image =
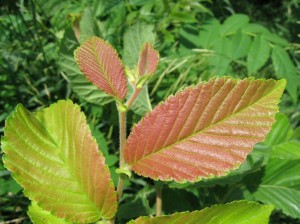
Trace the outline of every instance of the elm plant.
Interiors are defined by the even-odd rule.
[[[275,120],[275,114],[278,110],[278,103],[286,84],[285,80],[257,80],[250,78],[240,80],[227,77],[217,78],[186,88],[158,105],[135,125],[126,140],[126,113],[149,79],[155,73],[159,59],[159,53],[148,43],[144,44],[138,62],[134,69],[124,69],[122,63],[113,47],[105,41],[97,37],[91,37],[75,50],[75,58],[80,69],[89,81],[114,99],[119,115],[120,152],[119,177],[117,188],[113,184],[108,167],[87,124],[85,115],[81,112],[80,107],[69,100],[61,100],[47,108],[31,113],[21,105],[17,106],[15,112],[7,119],[2,144],[2,148],[5,154],[3,160],[6,167],[11,171],[14,178],[24,189],[25,195],[33,201],[28,212],[33,223],[116,223],[116,211],[123,192],[124,180],[134,172],[141,176],[150,178],[156,181],[194,182],[207,178],[226,175],[230,171],[237,168],[242,164],[257,142],[263,141]],[[255,202],[237,201],[222,205],[216,205],[200,211],[186,212],[161,216],[161,198],[157,197],[157,217],[140,217],[128,223],[264,223],[268,223],[269,215],[273,209],[273,205],[262,205]],[[133,94],[126,100],[128,81],[134,88]]]

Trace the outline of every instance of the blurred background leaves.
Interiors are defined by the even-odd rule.
[[[300,0],[283,1],[177,0],[82,0],[47,0],[1,0],[0,7],[0,133],[2,135],[6,117],[12,112],[17,104],[21,103],[30,110],[34,110],[45,107],[59,99],[69,98],[81,105],[87,116],[92,132],[105,156],[115,182],[118,178],[115,172],[118,162],[118,127],[117,112],[109,97],[86,81],[75,64],[72,51],[92,34],[108,40],[118,51],[126,66],[132,67],[137,61],[140,45],[145,41],[151,41],[160,53],[161,58],[158,70],[135,103],[128,117],[128,130],[158,103],[186,86],[217,76],[228,75],[239,78],[245,77],[287,79],[288,85],[280,106],[281,113],[276,116],[277,121],[264,143],[257,144],[245,164],[225,177],[205,180],[194,184],[166,183],[163,189],[163,213],[168,214],[179,211],[198,210],[211,205],[240,199],[255,200],[276,205],[276,211],[272,216],[270,223],[300,223],[300,166],[300,116],[299,91],[300,45],[299,41],[300,29]],[[131,182],[127,181],[124,193],[124,199],[121,203],[117,217],[121,224],[140,215],[153,215],[155,210],[155,184],[151,180],[133,176]],[[0,160],[0,222],[15,220],[15,223],[29,223],[27,212],[28,200],[23,196],[21,187],[16,184]]]

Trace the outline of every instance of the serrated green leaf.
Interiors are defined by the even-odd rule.
[[[235,169],[243,162],[251,151],[255,143],[262,141],[270,130],[275,119],[275,114],[278,110],[278,103],[285,86],[285,81],[244,79],[240,80],[225,77],[218,79],[213,79],[205,83],[201,83],[194,87],[190,87],[168,98],[165,102],[160,104],[136,125],[127,139],[125,154],[126,163],[131,166],[132,170],[140,175],[166,181],[173,180],[179,182],[189,181],[194,182],[202,178],[206,178],[225,175],[230,170]]]
[[[131,69],[132,69],[137,65],[139,58],[140,53],[142,48],[145,43],[150,43],[154,45],[155,38],[155,34],[153,30],[155,28],[151,25],[148,25],[144,23],[139,22],[134,25],[127,30],[124,35],[124,50],[122,59],[125,64],[126,65]]]
[[[234,202],[222,205],[216,205],[206,209],[199,211],[178,213],[176,214],[165,216],[151,218],[149,217],[141,217],[135,220],[129,222],[129,224],[159,224],[163,223],[176,224],[190,223],[205,224],[244,224],[251,224],[255,223],[264,224],[268,224],[269,217],[274,207],[271,205],[261,205],[257,203],[253,202],[241,201]]]
[[[224,36],[231,35],[235,33],[238,30],[242,28],[249,23],[249,19],[250,20],[248,16],[243,14],[234,14],[226,19],[222,25],[221,30],[221,35]]]
[[[2,142],[2,148],[5,154],[3,160],[6,167],[11,171],[15,180],[25,189],[24,194],[39,204],[42,208],[51,212],[57,216],[75,222],[95,222],[101,218],[106,219],[111,219],[115,214],[117,205],[116,200],[116,193],[110,177],[109,169],[105,164],[103,154],[98,151],[98,147],[95,140],[91,135],[90,129],[86,123],[86,119],[79,106],[74,104],[70,101],[61,101],[33,115],[21,105],[17,106],[16,110],[11,117],[7,119]]]
[[[266,203],[275,205],[277,209],[281,209],[285,214],[291,216],[295,218],[300,218],[300,176],[299,172],[300,168],[300,160],[289,160],[271,159],[259,177],[255,175],[248,177],[249,181],[249,184],[247,184],[249,192],[255,199]],[[259,180],[255,181],[252,180]]]
[[[64,78],[70,83],[72,88],[75,93],[88,102],[98,105],[104,105],[108,103],[113,101],[113,98],[109,96],[105,93],[89,82],[81,72],[76,64],[73,53],[74,51],[79,45],[74,34],[74,31],[70,28],[65,31],[65,34],[61,44],[60,51],[60,56],[58,62],[61,69],[65,75]]]
[[[72,223],[68,221],[61,218],[59,218],[55,216],[48,211],[44,210],[40,207],[38,206],[36,202],[32,202],[28,209],[28,212],[27,212],[33,224],[70,224]]]
[[[263,66],[264,66],[268,59],[270,55],[271,48],[269,45],[269,44],[263,37],[259,35],[255,37],[253,42],[250,48],[249,53],[247,59],[247,66],[248,74],[250,75],[256,72]]]
[[[277,77],[284,78],[287,80],[287,90],[290,95],[295,103],[298,101],[298,95],[297,97],[299,79],[295,65],[294,65],[289,56],[287,52],[282,48],[278,46],[275,46],[272,51],[272,61],[275,69],[275,73]]]

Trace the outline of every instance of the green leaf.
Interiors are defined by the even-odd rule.
[[[210,68],[211,73],[215,75],[216,76],[221,76],[225,75],[228,69],[229,65],[231,61],[231,51],[230,47],[232,46],[232,43],[228,38],[224,37],[220,37],[216,42],[212,48],[214,51],[214,55],[210,56],[208,60]]]
[[[202,47],[207,49],[211,49],[219,38],[220,27],[221,27],[219,20],[215,19],[211,19],[213,20],[208,21],[208,23],[202,26],[199,35],[199,43]]]
[[[285,81],[244,79],[240,80],[225,77],[218,79],[212,79],[206,83],[201,83],[194,87],[189,87],[173,96],[169,97],[165,102],[160,104],[137,124],[133,129],[127,140],[125,154],[126,163],[131,166],[132,170],[140,175],[166,181],[173,180],[178,182],[195,181],[206,178],[225,175],[228,171],[236,168],[245,161],[247,155],[251,152],[254,145],[258,142],[263,141],[266,135],[270,130],[275,118],[275,114],[278,110],[278,103],[285,86]]]
[[[243,34],[240,30],[232,37],[231,46],[231,51],[230,55],[232,60],[235,60],[241,58],[246,57],[249,51],[250,46],[251,42],[251,38],[247,35]]]
[[[99,37],[93,36],[86,41],[77,48],[74,52],[74,56],[78,65],[80,69],[90,82],[91,82],[103,91],[119,100],[121,100],[125,98],[127,91],[127,81],[124,70],[122,62],[119,58],[118,54],[114,48],[110,44]]]
[[[270,53],[271,47],[270,47],[268,42],[263,39],[260,35],[259,35],[255,37],[253,42],[250,48],[249,53],[247,59],[247,66],[248,74],[250,75],[256,72],[263,66],[264,66],[268,59],[270,55]]]
[[[224,22],[221,27],[221,32],[222,36],[232,35],[233,34],[238,30],[242,28],[249,23],[249,19],[250,20],[248,16],[243,14],[235,14],[227,18]]]
[[[59,218],[55,216],[48,211],[44,210],[40,207],[38,206],[36,202],[32,202],[28,209],[28,214],[33,224],[54,224],[52,223],[59,224],[70,224],[72,223],[61,218]]]
[[[98,27],[97,27],[92,14],[92,10],[91,7],[87,7],[84,11],[81,18],[79,23],[80,33],[80,43],[82,43],[92,36],[99,36],[100,34]]]
[[[152,25],[148,25],[144,23],[139,22],[134,25],[127,30],[124,35],[124,50],[122,59],[125,64],[126,65],[131,69],[132,69],[137,65],[139,58],[140,53],[144,44],[146,43],[150,43],[154,45],[155,38],[155,34],[153,31],[154,27]]]
[[[142,90],[130,108],[131,109],[137,114],[143,116],[152,110],[152,106],[150,100],[148,90],[148,86],[146,85],[145,84]],[[134,87],[129,82],[128,89],[128,96],[130,96],[132,95],[134,91]]]
[[[289,43],[288,42],[286,39],[282,38],[279,36],[275,34],[269,33],[271,32],[265,32],[267,33],[263,33],[262,36],[264,39],[274,44],[277,44],[282,46],[283,47],[287,47]]]
[[[210,224],[249,224],[257,223],[262,224],[268,224],[269,217],[273,209],[273,205],[261,205],[257,203],[253,202],[241,201],[234,202],[222,205],[216,205],[209,208],[204,209],[200,211],[188,212],[179,213],[171,215],[152,218],[148,217],[140,217],[137,219],[129,222],[129,224],[156,224],[167,223],[178,224],[187,223]]]
[[[109,170],[105,163],[102,153],[98,151],[98,147],[95,140],[91,135],[90,129],[86,123],[86,119],[79,106],[74,104],[70,101],[59,101],[59,102],[34,114],[25,109],[22,105],[18,105],[15,112],[6,120],[6,124],[2,141],[2,148],[5,154],[3,160],[5,165],[12,173],[15,180],[25,189],[24,192],[30,199],[35,201],[44,209],[49,211],[59,217],[67,219],[74,222],[95,222],[101,218],[106,219],[111,219],[115,214],[117,205],[116,200],[116,193],[112,182],[110,176]]]
[[[275,46],[272,51],[272,61],[275,69],[275,73],[277,77],[284,78],[287,80],[287,90],[290,95],[295,103],[298,101],[298,95],[297,97],[299,79],[295,65],[294,65],[289,56],[287,52],[282,48],[278,46]]]
[[[276,206],[276,208],[280,209],[287,215],[291,216],[295,218],[300,218],[300,176],[299,172],[300,168],[300,160],[289,160],[271,159],[265,168],[264,172],[260,173],[261,177],[255,175],[253,176],[249,176],[249,184],[247,185],[249,189],[249,193],[257,200],[261,201],[268,204],[272,204]]]
[[[73,53],[74,51],[79,45],[74,34],[73,30],[69,28],[65,32],[65,34],[61,44],[60,50],[59,65],[64,74],[64,78],[71,84],[73,91],[81,97],[88,102],[98,105],[104,105],[112,101],[114,99],[106,94],[100,90],[90,82],[89,82],[79,69],[75,61]]]
[[[270,146],[278,145],[279,144],[284,142],[288,140],[289,136],[289,135],[292,131],[291,126],[290,124],[287,116],[281,113],[277,113],[279,114],[276,114],[276,121],[272,127],[271,131],[270,132],[267,136],[264,142],[266,144]]]
[[[263,26],[259,24],[254,23],[250,23],[248,24],[247,24],[243,27],[242,28],[243,33],[247,34],[247,35],[251,34],[252,35],[254,34],[269,33],[269,30]]]
[[[272,150],[272,157],[281,159],[294,160],[300,160],[300,141],[292,140],[291,140],[278,145],[274,146]]]

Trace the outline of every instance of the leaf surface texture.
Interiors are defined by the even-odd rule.
[[[220,176],[231,170],[236,168],[245,161],[246,157],[257,142],[263,141],[266,135],[270,130],[275,118],[275,113],[279,110],[277,105],[285,86],[285,81],[243,79],[245,80],[237,80],[225,77],[220,79],[213,79],[205,83],[185,89],[174,96],[169,97],[165,102],[159,105],[134,127],[127,141],[125,153],[125,160],[136,173],[153,179],[168,180],[174,180],[179,182],[194,181],[213,176]]]
[[[116,195],[108,168],[105,164],[103,155],[98,151],[98,147],[95,140],[92,136],[84,115],[80,110],[79,106],[74,104],[70,101],[60,101],[48,108],[44,109],[36,114],[32,114],[21,105],[17,106],[16,110],[11,117],[7,120],[5,130],[5,135],[2,142],[3,151],[5,152],[4,161],[5,166],[12,172],[15,179],[25,190],[25,195],[37,202],[40,207],[51,212],[59,217],[65,218],[73,222],[95,222],[101,218],[108,219],[112,218],[115,214],[117,205],[116,200]]]
[[[108,43],[95,36],[90,38],[83,44],[75,50],[75,57],[80,69],[86,76],[89,81],[90,81],[100,89],[109,94],[119,99],[123,99],[126,95],[127,91],[127,82],[123,66],[121,61],[119,58],[117,53],[113,47]]]

